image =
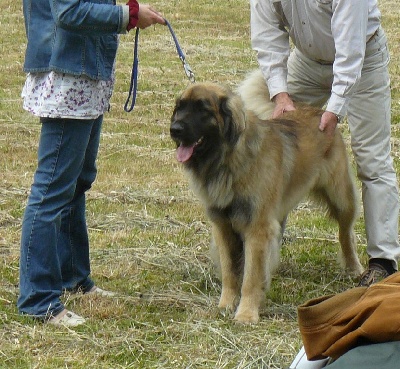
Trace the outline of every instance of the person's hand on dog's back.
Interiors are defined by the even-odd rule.
[[[279,117],[286,112],[292,111],[296,110],[293,102],[288,93],[284,92],[282,92],[274,96],[273,100],[275,104],[275,108],[272,117],[274,119]]]
[[[293,102],[288,93],[283,92],[276,95],[273,99],[275,103],[275,108],[272,117],[273,119],[277,118],[281,116],[286,112],[297,110],[296,109]],[[322,116],[319,126],[320,131],[325,132],[329,136],[333,137],[338,122],[338,118],[333,112],[325,111]]]

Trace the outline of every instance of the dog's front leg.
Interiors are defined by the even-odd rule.
[[[278,242],[279,222],[273,222],[270,224],[260,224],[247,232],[246,231],[244,248],[245,254],[244,272],[242,285],[240,302],[235,316],[235,320],[242,323],[257,323],[259,319],[259,308],[263,299],[266,287],[269,288],[272,273],[279,263],[279,249]]]
[[[235,310],[238,301],[240,290],[240,286],[239,282],[240,278],[240,267],[243,248],[242,242],[240,238],[233,230],[229,222],[220,221],[216,222],[213,222],[212,232],[215,245],[218,251],[219,260],[221,272],[222,290],[218,307],[221,309],[226,309],[231,311]]]

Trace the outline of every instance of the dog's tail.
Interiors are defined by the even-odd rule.
[[[241,97],[244,103],[246,110],[252,111],[258,118],[262,120],[266,120],[271,119],[274,109],[275,105],[270,99],[269,91],[262,73],[260,68],[249,73],[242,83],[238,87],[237,92]]]

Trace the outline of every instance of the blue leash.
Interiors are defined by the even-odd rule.
[[[139,28],[136,28],[135,38],[134,55],[129,92],[128,97],[125,103],[124,108],[125,112],[131,112],[135,106],[137,91],[138,67],[139,62],[138,55]],[[176,36],[169,22],[165,19],[164,19],[167,26],[173,38],[179,58],[182,62],[185,73],[189,80],[193,83],[195,82],[195,76],[191,68],[185,59],[185,56],[180,46]],[[131,98],[133,100],[130,102]]]

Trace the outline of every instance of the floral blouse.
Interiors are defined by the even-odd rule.
[[[23,101],[23,108],[38,117],[81,119],[95,119],[109,109],[109,101],[111,97],[115,80],[114,75],[110,81],[99,81],[93,80],[85,76],[76,76],[51,71],[43,73],[28,73],[22,93]]]

